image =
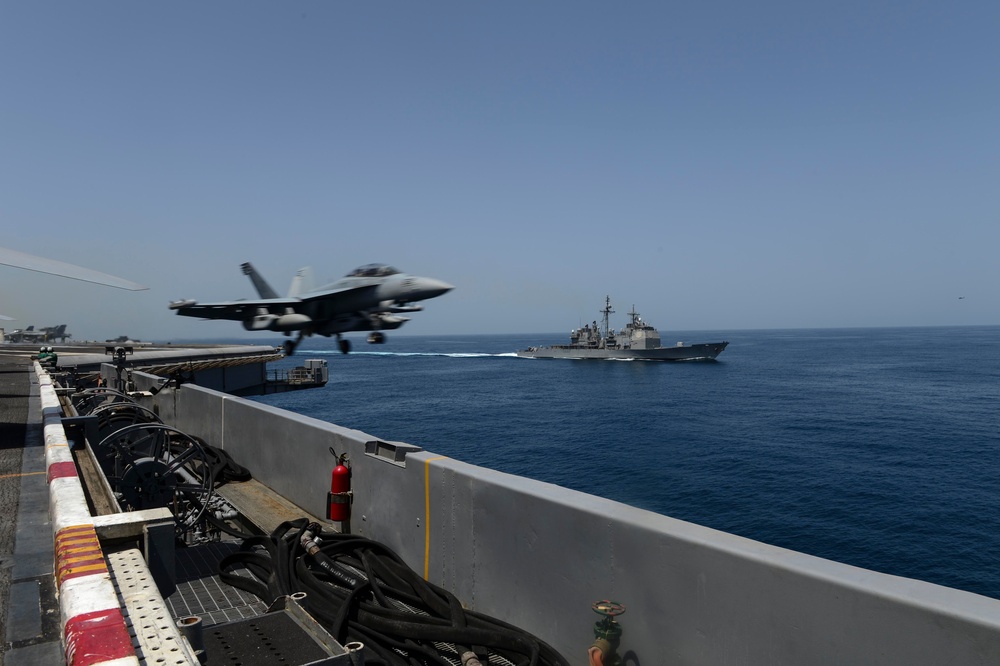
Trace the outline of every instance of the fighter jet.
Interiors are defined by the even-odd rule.
[[[42,330],[36,331],[33,325],[23,329],[17,329],[6,334],[7,341],[14,343],[36,343],[45,339],[45,334]]]
[[[29,326],[25,329],[18,329],[6,334],[7,341],[17,343],[32,343],[53,341],[59,339],[65,344],[65,339],[73,335],[65,332],[67,324],[62,324],[56,327],[46,327],[36,330],[33,325]]]
[[[242,300],[213,303],[199,303],[193,300],[174,301],[168,306],[182,316],[241,321],[245,329],[251,331],[278,331],[288,336],[297,331],[298,339],[285,341],[285,353],[291,356],[304,337],[316,334],[326,337],[336,336],[340,350],[345,354],[350,352],[350,341],[341,337],[343,333],[354,331],[370,331],[367,342],[378,345],[385,341],[384,330],[397,329],[410,319],[399,315],[423,310],[416,302],[440,296],[453,289],[452,285],[436,279],[405,274],[390,266],[381,264],[369,264],[358,268],[333,283],[314,288],[311,268],[306,267],[298,271],[285,298],[280,297],[249,262],[240,267],[253,283],[261,300]]]
[[[45,341],[54,341],[58,339],[61,343],[65,343],[66,339],[72,337],[72,333],[66,333],[67,324],[60,324],[59,326],[47,327],[41,329],[45,337],[44,338]]]

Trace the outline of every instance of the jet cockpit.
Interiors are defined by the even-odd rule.
[[[344,277],[385,277],[397,274],[401,272],[392,266],[381,264],[368,264],[355,269]]]

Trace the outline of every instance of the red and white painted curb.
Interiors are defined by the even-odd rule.
[[[61,420],[62,412],[51,378],[36,361],[35,371],[38,378],[43,420],[47,474],[49,489],[49,513],[55,540],[55,578],[60,604],[66,665],[71,666],[138,666],[138,660],[105,561]]]

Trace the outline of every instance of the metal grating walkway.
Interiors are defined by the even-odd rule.
[[[198,615],[205,626],[262,615],[268,607],[253,595],[223,583],[218,576],[218,563],[226,556],[239,551],[238,541],[206,543],[191,547],[176,549],[176,559],[177,590],[166,601],[171,614],[175,618]],[[236,569],[235,573],[252,577],[247,569]]]

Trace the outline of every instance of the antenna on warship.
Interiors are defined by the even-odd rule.
[[[606,294],[606,303],[605,308],[601,311],[603,314],[603,337],[606,338],[609,336],[609,315],[615,312],[611,307],[610,300],[610,296]]]

